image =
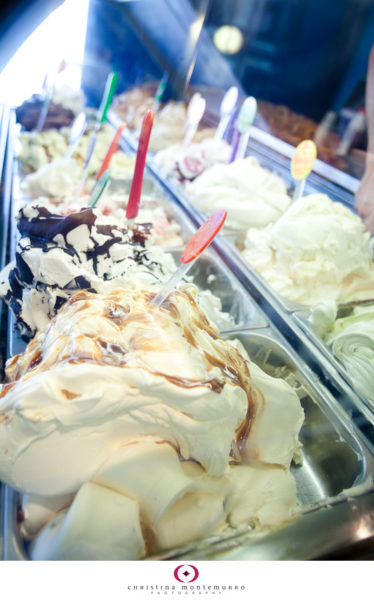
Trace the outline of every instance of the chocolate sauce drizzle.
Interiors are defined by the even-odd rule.
[[[49,315],[51,319],[71,295],[82,289],[95,292],[88,274],[77,276],[63,286],[47,284],[38,273],[33,273],[25,259],[29,251],[36,248],[45,254],[58,248],[68,256],[74,265],[90,265],[94,274],[105,281],[113,278],[111,265],[116,265],[118,273],[124,276],[130,263],[142,265],[155,281],[159,281],[158,273],[165,274],[161,263],[154,261],[146,247],[146,243],[151,231],[151,224],[134,224],[132,230],[109,224],[96,224],[97,216],[92,208],[86,208],[74,213],[63,215],[52,213],[44,206],[36,206],[31,209],[34,216],[30,218],[26,209],[21,209],[18,218],[18,227],[21,237],[16,249],[16,267],[10,272],[8,284],[2,296],[15,314],[23,339],[29,339],[35,332],[30,324],[22,318],[23,294],[25,289],[35,288],[42,294],[53,290],[56,299],[54,306],[50,308]],[[78,251],[68,240],[69,234],[83,225],[88,229],[87,249]],[[111,259],[111,247],[118,245],[131,245],[132,252],[123,258],[115,260]],[[100,264],[102,259],[107,260],[107,267]],[[123,272],[119,271],[123,262]]]
[[[125,297],[117,292],[106,298],[102,316],[116,324],[120,330],[133,322],[152,327],[152,319],[165,319],[165,323],[171,318],[177,326],[182,328],[182,334],[190,345],[197,349],[198,351],[212,367],[220,370],[222,378],[214,376],[201,379],[192,379],[153,370],[148,364],[142,362],[139,366],[155,376],[163,378],[173,385],[184,388],[207,387],[215,393],[220,394],[226,385],[238,386],[245,392],[248,402],[246,416],[235,432],[237,450],[243,456],[247,439],[260,404],[264,400],[252,384],[248,364],[238,349],[218,339],[217,332],[199,308],[195,298],[189,291],[174,291],[160,310],[147,304],[152,301],[152,293],[144,292],[145,302],[144,312],[131,312],[131,299],[128,303]],[[143,349],[141,336],[138,347],[130,340],[128,348],[119,343],[102,339],[96,334],[86,334],[72,339],[73,343],[66,347],[65,351],[60,353],[56,361],[77,364],[84,362],[92,362],[100,366],[108,366],[126,368],[130,357],[134,358],[133,351]],[[83,290],[68,301],[63,318],[69,318],[70,306],[74,306],[74,313],[89,308],[90,304],[96,300],[102,301],[104,297]],[[29,359],[28,368],[42,371],[50,367],[42,362],[40,347],[37,336],[29,345],[27,351]],[[179,300],[187,298],[192,307],[191,316],[187,319],[183,317],[179,309]],[[195,334],[196,329],[206,331],[211,341],[204,346],[199,343]],[[13,378],[19,378],[27,369],[23,358],[22,368],[17,371],[17,364],[12,364]],[[3,392],[7,393],[9,384],[5,384]],[[84,344],[84,338],[89,338],[92,342]],[[136,327],[136,338],[142,335]],[[207,351],[210,345],[214,351]],[[237,460],[237,456],[234,452],[233,457]],[[122,303],[116,302],[120,299]]]

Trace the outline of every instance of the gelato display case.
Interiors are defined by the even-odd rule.
[[[19,106],[1,108],[0,163],[2,170],[2,207],[0,295],[2,302],[3,354],[8,358],[0,388],[1,559],[5,560],[304,560],[370,557],[374,542],[374,333],[373,326],[374,280],[373,241],[353,206],[365,164],[366,140],[364,85],[374,12],[370,2],[344,0],[344,8],[322,11],[321,1],[284,3],[277,0],[222,2],[203,0],[89,0],[82,63],[60,62]],[[212,213],[226,210],[225,223],[210,245],[181,276],[186,244]],[[307,138],[315,141],[317,156],[300,192],[290,166],[297,145]],[[354,13],[357,18],[348,35],[344,35]]]

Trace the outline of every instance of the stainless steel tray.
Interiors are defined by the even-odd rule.
[[[306,417],[300,436],[303,446],[303,465],[291,468],[296,481],[300,506],[299,519],[265,536],[246,530],[223,538],[218,536],[174,549],[150,559],[175,559],[183,556],[195,559],[282,559],[293,560],[318,557],[325,551],[334,551],[349,545],[353,541],[361,541],[374,535],[374,518],[370,517],[374,507],[374,488],[372,478],[374,459],[372,452],[337,402],[320,383],[313,373],[272,328],[259,331],[238,330],[230,336],[240,339],[253,361],[270,374],[287,376],[299,393]],[[4,494],[3,535],[3,560],[27,560],[27,549],[22,540],[17,519],[19,504],[19,495],[7,487]],[[337,507],[341,510],[342,505],[345,516],[343,521],[335,518]],[[322,531],[317,525],[322,521],[328,524]],[[365,527],[358,527],[365,517]]]

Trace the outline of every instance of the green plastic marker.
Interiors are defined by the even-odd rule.
[[[104,92],[100,106],[98,110],[97,123],[96,127],[100,128],[100,125],[105,122],[108,110],[113,98],[114,93],[118,82],[118,74],[115,72],[111,72],[108,76],[106,82]]]
[[[89,205],[91,208],[95,207],[100,198],[109,184],[110,181],[109,176],[109,169],[107,169],[99,179],[94,186],[90,194],[90,201]]]
[[[105,86],[104,92],[100,106],[98,110],[96,123],[94,132],[90,140],[88,149],[85,161],[84,161],[82,178],[77,191],[76,197],[78,198],[81,194],[84,184],[88,174],[89,164],[94,151],[97,139],[97,135],[101,125],[106,119],[107,112],[112,100],[118,80],[118,73],[113,72],[108,75]]]
[[[159,84],[155,95],[154,102],[153,111],[156,112],[159,110],[161,104],[162,98],[166,88],[169,78],[169,74],[165,72]]]
[[[243,159],[247,148],[250,131],[252,125],[255,119],[257,111],[257,102],[254,97],[250,96],[243,103],[240,110],[238,117],[237,123],[237,127],[240,133],[240,139],[237,152],[236,159]]]

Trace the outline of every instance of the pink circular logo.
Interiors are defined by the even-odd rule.
[[[176,567],[174,571],[174,576],[176,580],[182,583],[191,583],[197,580],[199,573],[198,569],[192,565],[183,564]]]

